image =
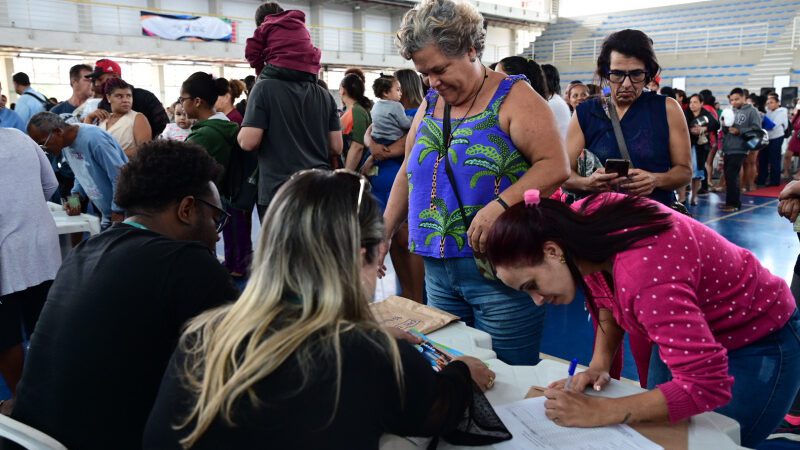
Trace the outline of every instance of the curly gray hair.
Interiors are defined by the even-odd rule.
[[[413,54],[433,42],[447,56],[453,58],[463,56],[472,48],[476,49],[479,59],[484,51],[486,32],[484,25],[484,18],[472,4],[465,1],[447,0],[422,0],[412,9],[407,12],[404,17],[397,35],[397,42],[401,56],[409,61]]]

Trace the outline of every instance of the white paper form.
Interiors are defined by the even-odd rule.
[[[546,417],[544,404],[546,397],[536,397],[496,407],[496,412],[513,436],[512,440],[493,445],[496,450],[559,449],[584,450],[664,450],[659,446],[626,425],[618,425],[599,428],[569,428],[559,426]]]

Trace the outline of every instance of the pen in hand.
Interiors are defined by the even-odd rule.
[[[568,377],[565,384],[564,389],[564,390],[568,390],[570,389],[572,380],[578,363],[578,359],[574,358],[571,362],[568,371]]]

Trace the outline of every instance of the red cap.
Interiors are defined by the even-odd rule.
[[[94,71],[90,74],[86,75],[86,78],[94,79],[99,77],[104,74],[113,73],[120,77],[122,76],[121,72],[121,68],[119,64],[109,59],[99,59],[95,64]]]

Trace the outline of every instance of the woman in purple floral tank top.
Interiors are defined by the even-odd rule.
[[[548,194],[554,192],[569,175],[569,166],[563,143],[548,105],[520,76],[508,77],[485,68],[480,60],[485,38],[483,18],[473,5],[446,0],[423,0],[405,15],[398,34],[402,56],[413,61],[417,70],[426,78],[431,88],[413,122],[407,143],[405,161],[394,183],[385,214],[388,237],[407,219],[409,224],[409,245],[411,251],[424,257],[428,303],[457,315],[469,325],[488,332],[493,338],[493,347],[499,358],[511,364],[535,364],[538,360],[544,312],[526,297],[494,280],[484,278],[476,265],[473,253],[483,253],[490,228],[506,207],[521,201],[525,189],[537,188]],[[443,121],[445,104],[450,104],[450,140],[445,135]],[[450,182],[446,171],[449,164],[456,186]],[[461,197],[462,211],[457,197]]]

